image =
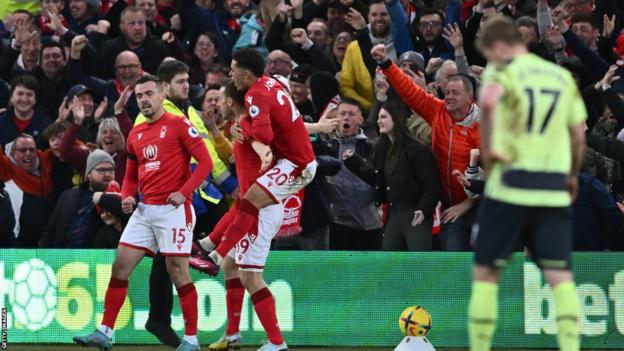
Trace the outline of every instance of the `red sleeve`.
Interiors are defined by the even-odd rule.
[[[262,93],[258,90],[246,98],[246,104],[252,123],[251,133],[250,137],[266,145],[270,145],[273,140],[273,132],[271,124],[271,119],[270,110],[271,112],[270,94]]]
[[[187,180],[179,191],[181,193],[187,198],[190,198],[192,192],[199,187],[204,180],[211,172],[213,167],[213,163],[207,148],[199,133],[189,120],[185,119],[179,119],[178,135],[182,140],[185,147],[191,155],[197,162],[197,165],[190,178]]]
[[[133,123],[128,114],[126,110],[123,110],[121,113],[115,116],[118,122],[121,132],[125,139],[127,139],[131,130],[133,127]]]
[[[130,196],[136,196],[138,188],[138,170],[136,154],[135,154],[130,141],[130,138],[128,138],[127,146],[126,161],[126,166],[124,178],[122,183],[122,187],[121,191],[122,195],[122,200]]]
[[[83,174],[86,166],[86,162],[89,154],[89,150],[76,145],[77,136],[80,131],[81,127],[72,123],[70,127],[66,131],[60,145],[59,151],[64,161],[81,174]]]
[[[9,181],[7,180],[11,179],[12,174],[11,169],[11,163],[7,155],[4,154],[4,146],[0,144],[0,180],[5,181]]]
[[[122,200],[130,196],[136,196],[138,188],[138,172],[137,163],[136,159],[128,157],[126,161],[126,166],[124,179],[122,183],[122,187],[121,191],[122,195]]]
[[[425,119],[427,123],[431,125],[441,115],[440,110],[444,108],[444,101],[433,96],[423,89],[404,73],[402,72],[396,64],[392,63],[389,68],[382,70],[391,86],[393,87],[400,97],[412,110]]]

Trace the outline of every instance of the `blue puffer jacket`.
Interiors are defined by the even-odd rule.
[[[253,48],[261,54],[265,60],[268,56],[268,51],[264,39],[264,29],[260,23],[255,13],[249,12],[240,18],[241,29],[241,33],[232,51],[234,52],[243,48]]]

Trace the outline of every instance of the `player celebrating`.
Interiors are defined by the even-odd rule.
[[[478,235],[475,250],[474,282],[469,310],[469,330],[471,351],[490,350],[497,317],[497,291],[500,272],[519,243],[526,245],[533,260],[542,270],[553,291],[556,307],[559,348],[564,351],[577,351],[580,346],[578,317],[579,309],[572,275],[569,268],[572,245],[572,222],[570,205],[576,194],[578,186],[577,174],[580,168],[584,146],[583,128],[586,110],[573,78],[566,70],[527,52],[521,34],[511,20],[501,16],[488,20],[478,40],[479,47],[489,63],[484,75],[481,96],[482,119],[481,124],[483,154],[487,176],[484,199],[480,210]]]
[[[258,221],[253,224],[252,229],[228,254],[222,262],[225,279],[228,322],[225,335],[216,342],[210,345],[209,350],[225,350],[232,348],[240,347],[240,336],[239,327],[245,289],[249,292],[256,312],[269,338],[269,343],[259,350],[286,350],[287,348],[277,322],[275,311],[275,302],[263,279],[263,267],[269,252],[271,241],[278,231],[282,222],[284,209],[282,204],[278,203],[264,208],[259,211]],[[248,141],[234,142],[234,153],[237,175],[239,175],[240,195],[244,196],[250,187],[261,174],[261,160]],[[251,127],[251,119],[246,113],[244,103],[244,93],[239,92],[233,82],[229,82],[221,89],[220,108],[223,115],[231,117],[245,129]],[[209,237],[210,242],[221,242],[224,232],[232,222],[237,212],[237,205],[231,207],[229,212],[221,219]],[[196,262],[192,258],[191,267]]]
[[[302,118],[291,97],[275,79],[263,76],[264,62],[261,55],[253,49],[241,49],[233,54],[231,66],[233,82],[239,91],[247,91],[245,98],[245,106],[250,117],[249,127],[242,130],[244,135],[259,156],[262,162],[261,171],[272,167],[251,185],[243,198],[237,204],[238,210],[231,224],[225,232],[223,239],[220,243],[206,243],[207,239],[201,242],[203,248],[208,251],[218,244],[208,258],[206,272],[213,275],[217,274],[223,258],[253,226],[258,217],[258,211],[268,206],[280,203],[284,199],[296,193],[312,181],[317,165],[308,134]],[[273,151],[275,152],[277,161],[274,163]]]
[[[128,158],[122,190],[122,208],[125,213],[133,213],[121,237],[104,303],[104,315],[101,326],[88,336],[77,336],[72,339],[82,346],[94,346],[104,350],[111,350],[114,325],[127,294],[129,276],[146,253],[152,256],[158,251],[166,257],[166,267],[177,290],[185,323],[185,336],[177,351],[193,351],[200,350],[197,339],[197,292],[189,276],[188,262],[192,241],[192,234],[195,218],[190,202],[191,193],[200,185],[212,169],[212,161],[198,132],[188,120],[166,113],[163,108],[165,94],[160,80],[151,74],[138,78],[135,87],[135,94],[142,113],[147,121],[134,127],[128,137]],[[139,186],[144,197],[135,212],[136,201],[134,197]],[[192,155],[199,163],[191,176],[189,165]]]

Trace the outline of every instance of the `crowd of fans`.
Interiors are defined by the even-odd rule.
[[[293,100],[306,122],[319,164],[316,179],[306,189],[300,235],[275,242],[275,248],[314,250],[356,250],[469,251],[479,198],[470,187],[471,179],[482,177],[478,164],[480,110],[478,105],[479,77],[487,63],[473,45],[483,23],[497,12],[514,18],[531,52],[572,71],[588,109],[586,154],[575,211],[575,251],[624,250],[624,79],[624,2],[615,0],[94,0],[3,0],[0,16],[0,247],[31,248],[115,248],[127,220],[110,186],[123,183],[126,156],[125,139],[139,114],[132,83],[144,73],[158,74],[166,84],[170,110],[179,111],[201,126],[208,149],[219,164],[192,200],[198,215],[196,239],[207,233],[238,195],[231,148],[237,126],[219,114],[219,91],[228,78],[231,53],[241,48],[255,48],[266,58],[266,74],[277,77],[290,88]],[[160,66],[173,59],[188,67],[189,84],[179,88]],[[376,44],[383,44],[393,64],[380,68],[370,52]]]

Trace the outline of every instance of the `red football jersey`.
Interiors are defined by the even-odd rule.
[[[277,159],[285,158],[301,168],[305,168],[315,157],[309,137],[302,118],[291,97],[275,79],[263,76],[249,89],[245,96],[245,105],[251,120],[252,127],[245,137],[253,139],[265,144],[270,145]]]
[[[145,122],[134,127],[129,134],[127,142],[129,168],[127,170],[122,189],[123,198],[134,195],[137,189],[132,189],[132,185],[136,183],[135,179],[137,172],[139,188],[144,197],[143,202],[147,204],[166,204],[168,196],[172,193],[179,191],[189,199],[192,191],[196,189],[210,172],[212,168],[212,162],[207,149],[197,130],[188,119],[165,113],[159,120],[152,124]],[[191,177],[190,164],[191,156],[198,160],[198,166]],[[130,178],[131,182],[126,186],[126,178]]]

